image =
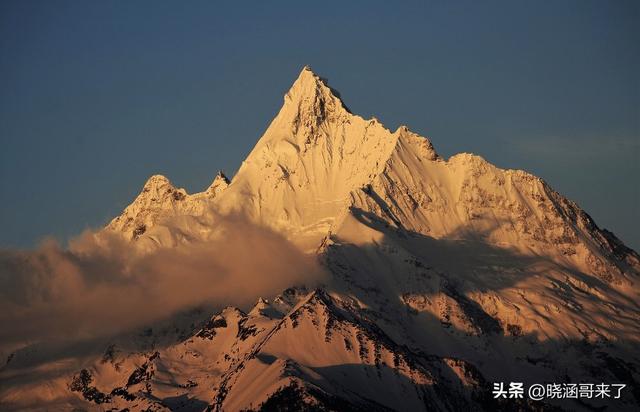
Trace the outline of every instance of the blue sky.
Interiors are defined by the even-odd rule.
[[[135,196],[148,176],[160,172],[191,192],[205,189],[219,168],[233,174],[279,109],[283,95],[306,63],[327,79],[356,114],[376,116],[391,129],[403,124],[430,138],[444,157],[463,151],[477,153],[500,167],[525,169],[546,179],[554,188],[580,204],[602,226],[608,228],[636,250],[640,248],[640,84],[640,3],[631,1],[485,2],[311,2],[27,1],[4,0],[0,7],[0,246],[30,247],[49,234],[64,240],[86,228],[98,228],[122,210]]]

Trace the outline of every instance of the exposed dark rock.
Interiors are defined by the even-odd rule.
[[[132,235],[132,239],[136,239],[143,235],[146,231],[146,225],[142,224],[140,225],[139,225],[133,230]]]
[[[198,337],[205,339],[212,340],[216,335],[216,329],[223,328],[227,328],[227,323],[225,319],[221,316],[215,316],[214,318],[210,319],[196,335]]]
[[[90,386],[93,378],[90,372],[86,369],[82,369],[79,373],[74,376],[68,386],[69,390],[73,392],[80,392],[85,400],[99,404],[112,402],[110,396],[101,392],[94,386]]]

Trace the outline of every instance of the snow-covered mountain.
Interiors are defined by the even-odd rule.
[[[640,406],[640,257],[609,232],[599,228],[587,214],[535,176],[520,170],[503,170],[474,155],[462,153],[443,160],[430,141],[403,126],[392,132],[376,120],[353,115],[326,82],[305,67],[285,97],[282,108],[230,182],[221,172],[206,191],[190,195],[159,174],[150,178],[137,198],[96,237],[119,234],[141,253],[204,241],[216,234],[216,222],[229,214],[240,214],[285,236],[304,253],[314,254],[331,276],[320,288],[292,287],[275,296],[263,296],[247,314],[231,306],[212,316],[197,311],[135,337],[117,337],[100,341],[101,353],[76,360],[71,368],[60,358],[31,369],[30,346],[16,352],[1,371],[0,405],[16,409],[46,405],[54,409],[82,408],[104,410],[417,410],[588,410],[609,405],[611,410],[637,410]],[[562,400],[492,399],[492,382],[526,383],[626,383],[621,399]],[[46,383],[29,381],[29,373],[52,373]]]

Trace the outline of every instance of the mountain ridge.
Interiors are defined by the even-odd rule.
[[[366,216],[379,220],[390,228],[437,240],[484,244],[532,259],[548,259],[564,270],[592,273],[604,283],[632,288],[640,265],[637,253],[626,247],[609,232],[600,230],[592,219],[573,202],[560,195],[541,179],[524,171],[499,169],[477,155],[461,153],[444,160],[437,154],[430,140],[413,133],[405,125],[391,132],[374,119],[366,120],[350,113],[325,81],[305,67],[285,97],[283,106],[240,168],[229,186],[211,204],[223,213],[239,212],[282,233],[304,250],[317,252],[332,237],[363,245],[383,239],[386,231],[372,230]],[[162,245],[162,237],[157,236],[156,243]]]

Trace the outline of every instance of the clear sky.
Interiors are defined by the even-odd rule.
[[[477,153],[500,167],[525,169],[544,178],[557,190],[580,204],[602,226],[611,230],[636,250],[640,249],[640,85],[640,1],[597,1],[403,2],[343,1],[301,2],[51,1],[3,1],[0,7],[0,246],[30,247],[49,234],[64,240],[86,228],[100,227],[132,201],[149,175],[161,173],[190,192],[204,190],[220,168],[232,176],[278,110],[283,95],[306,63],[338,90],[351,110],[366,117],[375,115],[392,130],[402,123],[431,138],[437,150],[446,157],[462,151]]]

